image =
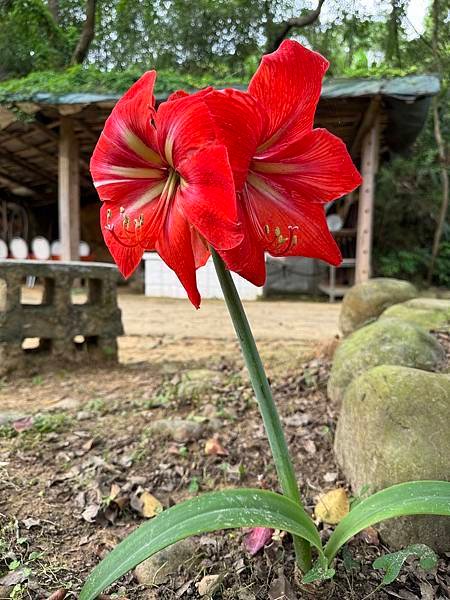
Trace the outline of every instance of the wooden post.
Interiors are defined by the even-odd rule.
[[[355,279],[355,283],[367,281],[371,275],[372,234],[374,207],[375,177],[378,166],[379,140],[379,133],[380,127],[379,116],[377,116],[371,128],[363,139],[361,157],[361,173],[363,180],[359,194],[358,220],[357,227],[356,268]]]
[[[80,219],[79,196],[79,155],[78,142],[75,135],[72,121],[70,117],[61,117],[60,124],[59,151],[59,234],[61,245],[61,260],[79,260]]]

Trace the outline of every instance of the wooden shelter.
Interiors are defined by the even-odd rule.
[[[16,95],[5,99],[0,107],[0,237],[8,237],[8,205],[16,205],[28,212],[35,213],[38,229],[54,217],[56,231],[49,235],[58,236],[62,245],[62,259],[77,260],[80,234],[80,210],[97,214],[99,209],[94,207],[98,200],[89,172],[89,160],[104,123],[118,98],[118,94],[73,93],[62,95],[38,93],[25,101]],[[431,74],[390,79],[367,79],[327,80],[324,85],[316,116],[315,126],[326,128],[344,140],[352,156],[362,173],[364,182],[359,191],[339,201],[334,208],[342,217],[345,226],[336,235],[344,257],[355,270],[354,280],[361,281],[370,278],[375,177],[379,162],[393,153],[406,151],[414,141],[424,124],[431,96],[439,92],[439,80]],[[100,230],[97,224],[95,230],[100,244]]]

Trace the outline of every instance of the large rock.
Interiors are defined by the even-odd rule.
[[[420,326],[428,330],[433,330],[446,329],[450,328],[450,300],[425,298],[416,298],[411,300],[392,306],[385,310],[380,317],[381,319],[395,317]]]
[[[187,563],[191,566],[195,561],[195,557],[198,546],[192,539],[186,539],[166,548],[138,565],[135,570],[135,574],[136,578],[140,584],[149,586],[160,585],[172,574],[177,572],[181,566]]]
[[[365,371],[379,365],[401,365],[431,371],[437,371],[446,365],[446,353],[435,337],[417,326],[397,319],[384,319],[366,326],[356,331],[342,341],[335,352],[331,371],[328,383],[328,395],[333,402],[340,404],[346,389],[355,378]]]
[[[409,300],[417,296],[417,290],[413,285],[406,281],[387,278],[376,278],[353,286],[345,296],[343,301],[340,315],[339,326],[343,334],[346,335],[376,319],[385,309],[392,305]]]
[[[354,381],[345,394],[336,432],[335,449],[337,459],[355,494],[368,487],[372,493],[398,483],[414,480],[450,480],[450,375],[436,374],[406,367],[385,365],[377,367],[363,374]],[[380,532],[387,543],[395,548],[419,542],[429,545],[439,552],[450,551],[450,517],[414,516],[388,521],[380,526]]]

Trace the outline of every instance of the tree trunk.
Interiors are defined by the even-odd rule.
[[[48,0],[47,2],[48,8],[53,17],[54,20],[56,24],[59,24],[59,0]]]
[[[441,208],[434,237],[431,261],[429,266],[428,277],[428,284],[431,284],[436,261],[439,252],[442,235],[447,216],[449,204],[449,178],[447,168],[445,147],[441,131],[437,97],[433,101],[434,134],[438,151],[439,158],[441,169],[442,195],[442,201]]]
[[[79,40],[70,61],[72,65],[77,64],[82,64],[88,54],[89,48],[95,36],[96,0],[87,0],[86,5],[86,17]]]
[[[439,252],[442,235],[447,216],[449,203],[449,180],[447,163],[446,148],[442,137],[439,112],[439,101],[438,97],[433,97],[433,104],[434,135],[436,143],[441,170],[442,194],[442,202],[440,211],[434,236],[431,260],[429,267],[427,280],[429,285],[431,284],[436,262]],[[442,66],[439,55],[438,49],[440,4],[438,0],[434,0],[432,7],[433,28],[432,31],[432,48],[435,65],[438,72],[442,74]]]
[[[278,25],[273,39],[267,39],[266,46],[266,53],[274,52],[279,46],[292,29],[304,27],[311,24],[319,18],[322,6],[326,0],[319,0],[316,8],[299,17],[289,19],[283,22]]]

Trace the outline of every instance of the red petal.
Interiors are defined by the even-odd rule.
[[[214,88],[210,86],[207,87],[202,89],[198,91],[191,94],[190,94],[183,90],[178,90],[169,95],[169,96],[166,101],[171,101],[186,97],[187,96],[193,96],[200,97],[205,95],[212,91]]]
[[[226,146],[228,153],[237,191],[241,190],[246,179],[250,162],[260,141],[264,123],[264,119],[261,107],[249,94],[235,90],[229,89],[221,91],[213,91],[204,97],[219,132],[219,140]]]
[[[247,550],[253,557],[257,552],[271,541],[273,536],[274,530],[269,528],[261,527],[255,527],[246,535],[244,543]]]
[[[179,204],[175,198],[169,209],[162,229],[156,244],[156,249],[158,253],[165,262],[177,275],[187,292],[189,299],[196,308],[199,308],[201,299],[197,288],[196,279],[196,268],[192,246],[191,237],[191,229],[189,224],[181,210]]]
[[[177,167],[182,179],[177,195],[184,213],[189,221],[212,246],[220,250],[232,248],[238,245],[242,239],[242,233],[237,224],[237,210],[233,179],[225,147],[215,145],[206,147],[192,154]]]
[[[285,40],[275,52],[264,56],[260,65],[249,85],[249,93],[260,101],[268,116],[268,122],[263,134],[260,147],[267,148],[276,143],[286,143],[295,139],[300,135],[312,129],[315,110],[320,94],[323,77],[329,65],[328,61],[319,54],[309,50],[293,40]]]
[[[116,203],[108,202],[104,203],[101,210],[101,223],[104,239],[114,259],[123,275],[127,278],[138,265],[145,249],[153,249],[163,223],[167,208],[167,203],[160,198],[164,181],[149,190],[138,200],[123,203],[120,207]]]
[[[121,202],[125,197],[129,200],[139,197],[158,180],[164,176],[161,158],[157,152],[156,135],[151,119],[154,114],[154,106],[153,88],[156,75],[154,70],[143,75],[118,102],[106,122],[91,159],[91,172],[101,200],[116,202]]]
[[[341,264],[341,255],[338,247],[328,228],[323,205],[318,203],[312,203],[297,199],[293,201],[283,188],[277,186],[270,180],[252,175],[249,180],[244,208],[248,213],[251,226],[252,234],[269,253],[275,256],[302,256],[321,259],[335,265]]]
[[[244,192],[237,195],[238,203],[238,216],[244,232],[244,238],[240,245],[230,250],[219,252],[227,267],[252,283],[257,286],[263,286],[266,279],[266,273],[264,249],[261,238],[255,231],[250,214],[245,208],[245,201],[242,197]]]
[[[160,151],[170,165],[177,169],[180,162],[188,158],[190,154],[216,141],[215,128],[207,107],[202,98],[194,95],[162,103],[159,107],[155,120]]]
[[[176,90],[176,91],[169,95],[167,99],[168,102],[189,96],[189,95],[186,91],[182,90]]]
[[[144,252],[144,248],[139,244],[135,242],[126,243],[116,236],[111,228],[107,214],[110,209],[106,203],[101,206],[100,217],[101,227],[105,242],[110,252],[120,271],[125,278],[129,277],[140,263],[142,256]]]
[[[205,265],[208,260],[210,256],[210,251],[207,243],[192,226],[191,228],[191,240],[192,248],[194,256],[195,264],[196,269],[197,269]]]
[[[343,141],[324,129],[316,129],[300,137],[297,141],[274,152],[265,155],[264,159],[254,161],[251,168],[257,173],[262,173],[275,182],[282,185],[287,190],[297,194],[311,202],[321,202],[326,203],[354,190],[362,181],[361,177],[354,165]]]

